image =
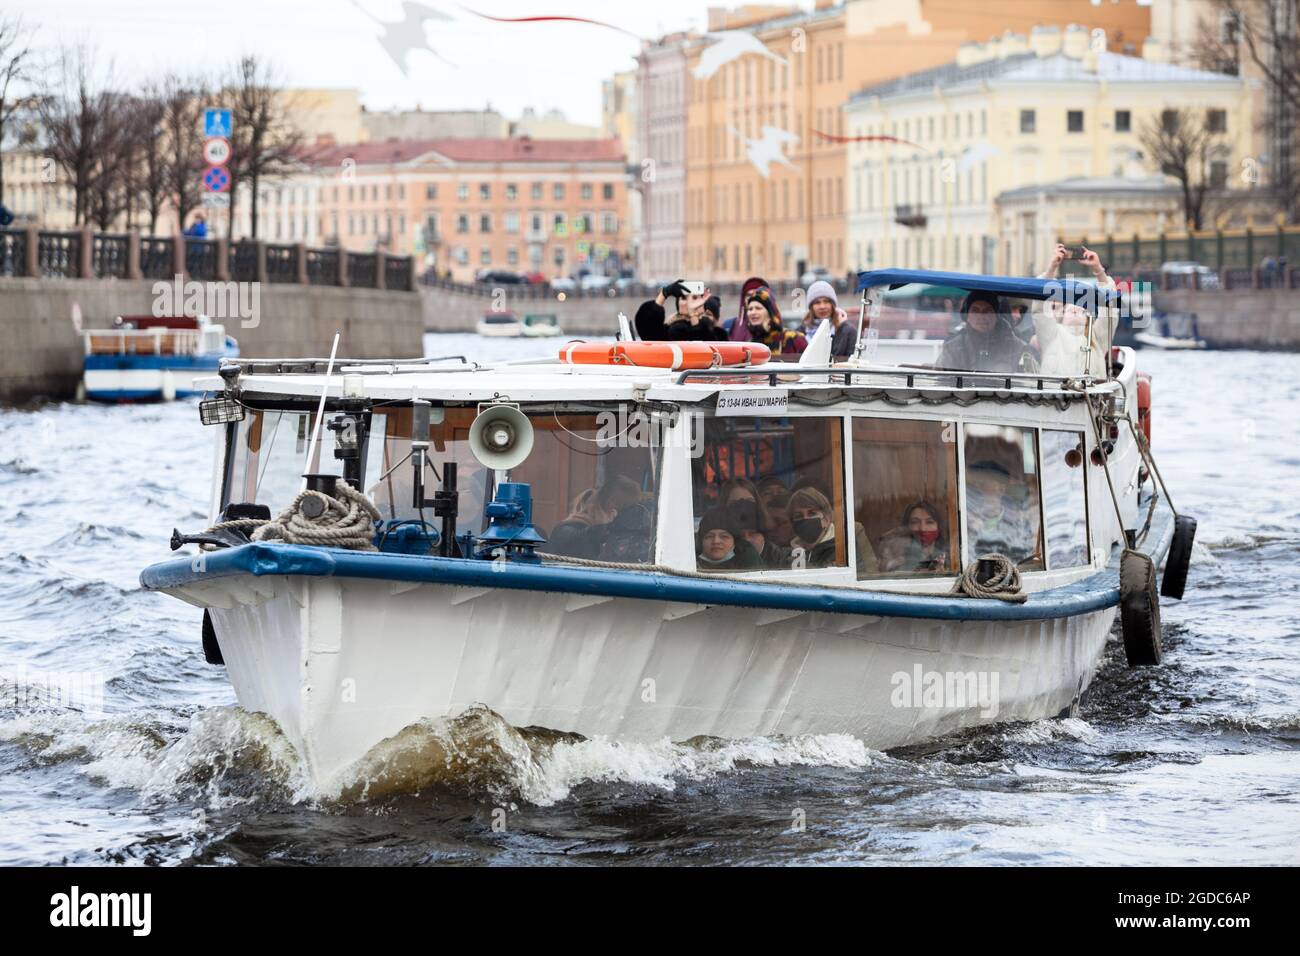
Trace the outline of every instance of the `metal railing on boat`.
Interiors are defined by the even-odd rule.
[[[1068,381],[1081,381],[1070,377],[1015,373],[998,373],[928,369],[861,367],[848,368],[844,365],[812,367],[799,366],[792,363],[776,363],[773,365],[685,370],[678,375],[676,383],[680,385],[697,378],[734,378],[747,379],[766,378],[770,387],[775,387],[782,378],[813,376],[842,377],[843,381],[831,383],[852,386],[854,376],[873,379],[872,384],[878,384],[881,377],[896,380],[906,388],[931,386],[944,387],[951,381],[951,387],[958,389],[1023,389],[1041,391],[1076,391],[1063,386]],[[918,387],[917,378],[941,380],[934,382],[927,381]]]

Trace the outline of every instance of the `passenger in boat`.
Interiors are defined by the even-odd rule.
[[[764,287],[751,291],[746,307],[746,321],[749,332],[749,340],[765,344],[774,355],[797,355],[807,349],[807,338],[797,330],[788,330],[783,327],[781,314],[774,295],[769,288]]]
[[[831,350],[832,357],[851,357],[856,345],[857,331],[853,323],[849,322],[847,312],[839,307],[836,293],[832,285],[823,279],[812,283],[807,290],[809,305],[809,314],[812,318],[811,331],[815,332],[821,321],[829,319],[832,324],[833,334]]]
[[[644,341],[718,341],[727,339],[725,332],[717,326],[706,310],[706,305],[711,297],[707,289],[700,295],[688,294],[683,280],[678,280],[663,287],[654,299],[643,302],[637,311],[634,322],[638,336]],[[670,297],[674,302],[674,312],[671,318],[666,315],[665,304]]]
[[[1034,557],[1038,550],[1038,526],[1036,518],[1037,507],[1026,484],[1013,480],[1011,473],[1002,462],[985,459],[968,465],[966,472],[967,525],[971,540],[971,553],[975,558],[992,553],[1002,554],[1020,564]]]
[[[767,537],[767,528],[764,511],[759,503],[748,499],[742,499],[728,506],[727,511],[732,521],[745,539],[759,554],[763,567],[768,569],[791,568],[792,552],[789,547],[784,547]]]
[[[938,508],[926,500],[919,500],[908,506],[903,513],[900,526],[884,534],[878,542],[880,570],[884,572],[931,572],[949,569],[949,541],[945,530],[943,517]]]
[[[604,542],[599,551],[599,560],[625,563],[649,563],[652,557],[654,518],[652,508],[644,501],[636,501],[618,509],[612,521],[608,524]]]
[[[758,488],[752,481],[744,477],[737,477],[728,480],[723,486],[718,499],[723,506],[728,506],[743,501],[752,501],[759,507],[764,524],[768,524],[768,518],[766,505]]]
[[[1001,298],[993,293],[977,290],[967,294],[960,309],[965,323],[947,339],[936,362],[937,367],[950,370],[1014,373],[1033,370],[1037,363],[1031,345],[1015,334]]]
[[[762,568],[762,562],[757,551],[745,538],[725,508],[715,507],[706,511],[700,521],[697,536],[698,569],[707,572],[758,570]]]
[[[768,539],[783,547],[789,547],[794,535],[794,530],[789,518],[787,509],[789,498],[787,492],[770,499],[766,502],[769,519],[768,529],[766,533]]]
[[[598,488],[587,488],[575,498],[570,514],[549,532],[544,550],[555,554],[594,559],[598,558],[608,538],[611,526],[622,509],[640,501],[642,492],[636,482],[626,476],[616,475],[609,479]]]
[[[1075,376],[1082,375],[1086,367],[1090,374],[1100,377],[1105,376],[1105,324],[1100,318],[1109,316],[1110,310],[1097,307],[1098,321],[1094,321],[1089,348],[1084,346],[1088,333],[1089,313],[1077,305],[1045,300],[1033,311],[1033,321],[1042,358],[1040,370],[1047,375]],[[1107,275],[1097,253],[1085,248],[1081,262],[1092,274],[1098,288],[1112,290],[1116,288],[1114,280]],[[1056,279],[1060,265],[1067,255],[1066,246],[1057,243],[1049,259],[1048,266],[1037,278]]]
[[[764,278],[752,276],[742,284],[739,309],[736,316],[726,320],[724,327],[731,341],[750,341],[749,329],[745,317],[749,295],[757,288],[771,288]]]
[[[802,487],[791,494],[787,507],[787,512],[794,530],[794,537],[791,541],[792,555],[791,568],[819,568],[836,566],[836,549],[834,512],[830,502],[825,495],[814,487]],[[859,574],[876,573],[879,569],[879,564],[862,525],[855,522],[856,561]]]
[[[783,480],[775,475],[769,475],[759,479],[756,484],[762,502],[771,510],[771,503],[773,499],[788,495],[788,489]]]

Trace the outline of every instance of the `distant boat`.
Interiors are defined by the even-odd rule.
[[[523,337],[556,337],[562,334],[562,330],[559,324],[557,316],[553,314],[529,314],[524,317],[522,329]]]
[[[215,373],[222,359],[239,357],[238,342],[226,333],[223,325],[210,323],[205,316],[194,318],[182,316],[118,316],[113,328],[81,330],[84,348],[82,391],[84,398],[102,402],[133,402],[166,401],[201,394],[192,386],[195,375]]]
[[[476,331],[480,336],[491,337],[520,337],[523,333],[524,326],[512,312],[492,312],[484,315],[477,324]]]
[[[1157,313],[1153,318],[1150,328],[1139,331],[1135,330],[1132,336],[1133,343],[1137,346],[1170,350],[1189,350],[1206,349],[1208,344],[1199,334],[1196,314],[1186,313]]]

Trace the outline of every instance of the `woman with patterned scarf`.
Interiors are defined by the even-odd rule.
[[[779,308],[769,287],[763,286],[752,290],[746,299],[745,318],[750,340],[767,345],[773,355],[797,355],[807,348],[807,340],[800,331],[784,329]]]

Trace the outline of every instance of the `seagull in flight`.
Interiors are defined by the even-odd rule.
[[[454,23],[454,18],[423,4],[406,0],[402,3],[403,19],[399,21],[384,21],[373,15],[354,0],[355,5],[384,28],[383,35],[378,38],[381,45],[404,75],[409,77],[406,61],[407,54],[413,50],[426,50],[445,63],[451,64],[429,45],[424,23],[431,20]]]
[[[750,139],[733,127],[731,131],[745,143],[747,157],[751,163],[765,179],[769,177],[770,163],[777,162],[793,169],[793,165],[781,150],[784,143],[798,143],[799,137],[780,128],[764,125],[762,129],[762,137],[758,139]]]
[[[747,54],[760,55],[784,64],[785,60],[767,48],[764,43],[753,34],[744,30],[731,30],[706,34],[707,38],[715,41],[702,52],[699,62],[693,73],[697,79],[706,80],[713,76],[722,66]]]

